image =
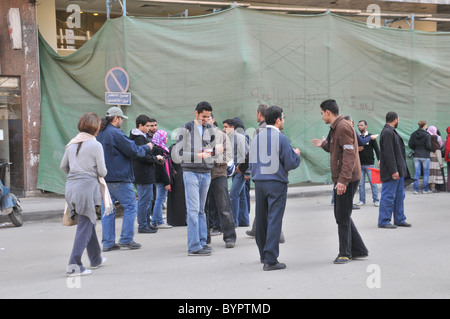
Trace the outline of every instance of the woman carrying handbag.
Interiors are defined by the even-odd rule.
[[[95,227],[97,217],[96,212],[101,206],[103,201],[105,206],[105,215],[111,211],[112,205],[106,185],[103,178],[107,173],[102,145],[95,138],[99,130],[101,122],[100,117],[94,113],[87,113],[80,117],[78,125],[79,134],[67,144],[63,158],[60,167],[68,175],[65,190],[66,206],[67,208],[65,213],[73,220],[77,219],[77,228],[73,248],[67,269],[67,276],[77,276],[90,274],[91,270],[84,267],[81,261],[82,254],[86,248],[92,270],[98,268],[107,260],[101,256],[101,249],[97,237]]]

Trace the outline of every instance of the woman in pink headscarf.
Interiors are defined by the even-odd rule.
[[[445,157],[444,159],[446,163],[447,161],[447,191],[450,191],[450,178],[449,180],[450,172],[450,126],[449,126],[446,131],[447,131],[447,137],[445,145]]]
[[[162,130],[157,130],[152,137],[152,142],[154,146],[152,151],[154,156],[159,155],[163,156],[164,160],[155,164],[156,194],[155,203],[151,220],[152,225],[160,229],[166,229],[173,227],[164,222],[162,211],[162,208],[167,196],[167,192],[171,190],[170,186],[173,178],[173,169],[167,146],[168,137],[166,132]]]
[[[430,188],[432,192],[437,192],[439,188],[439,190],[445,190],[445,183],[443,167],[442,154],[441,148],[444,144],[441,139],[437,132],[437,128],[433,126],[429,126],[427,130],[431,137],[430,167],[429,182]]]

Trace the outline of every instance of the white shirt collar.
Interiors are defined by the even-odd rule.
[[[273,128],[277,130],[278,131],[280,131],[278,128],[272,125],[268,125],[265,127],[269,128]]]

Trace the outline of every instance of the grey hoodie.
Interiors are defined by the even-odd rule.
[[[214,156],[206,159],[198,158],[196,155],[204,150],[210,149],[214,150],[215,140],[215,130],[208,124],[202,126],[202,136],[193,121],[187,123],[177,131],[177,141],[172,151],[171,157],[173,162],[181,165],[184,171],[188,171],[200,173],[210,173],[212,168],[214,167]]]

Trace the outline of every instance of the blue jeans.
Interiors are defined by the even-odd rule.
[[[390,224],[393,214],[394,216],[394,224],[396,225],[404,223],[406,221],[406,217],[404,213],[404,200],[405,196],[404,185],[404,177],[402,177],[397,180],[392,179],[386,182],[382,183],[380,206],[379,207],[379,216],[378,225],[380,226]]]
[[[247,202],[245,187],[245,178],[244,174],[235,174],[232,179],[232,184],[230,190],[230,200],[231,210],[233,214],[236,226],[249,226],[249,218]]]
[[[117,200],[123,206],[124,210],[123,215],[122,230],[119,242],[121,244],[127,244],[133,242],[134,232],[134,225],[137,213],[137,205],[134,190],[132,184],[128,182],[114,182],[112,183],[107,183],[113,205]],[[102,244],[104,248],[110,248],[115,245],[115,212],[103,217],[103,207],[102,209]]]
[[[419,192],[419,180],[421,173],[421,168],[423,165],[423,191],[428,191],[429,189],[428,182],[429,178],[430,164],[430,158],[414,158],[415,174],[414,179],[417,179],[414,183],[414,191]]]
[[[207,235],[207,228],[206,217],[204,209],[208,191],[210,185],[211,179],[210,173],[199,173],[187,171],[183,171],[183,179],[185,187],[185,195],[187,215],[187,226],[188,252],[191,253],[200,250],[206,245]]]
[[[137,220],[138,224],[138,229],[143,230],[141,229],[146,229],[150,227],[150,218],[152,210],[153,198],[153,184],[134,184],[137,190],[138,196]]]
[[[168,192],[165,188],[164,184],[160,183],[155,183],[156,189],[156,195],[155,204],[153,210],[153,215],[151,219],[151,224],[155,226],[159,225],[164,224],[162,209],[167,196],[167,192]]]
[[[371,188],[373,201],[374,203],[379,202],[378,192],[378,188],[377,184],[374,184],[370,181],[372,180],[371,175],[371,170],[368,169],[374,167],[374,165],[361,165],[361,171],[362,177],[359,183],[359,194],[360,202],[364,203],[366,202],[365,187],[365,176],[367,175]]]

